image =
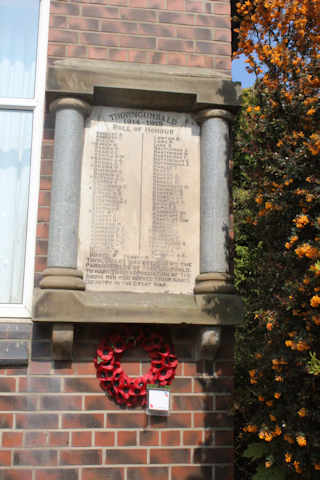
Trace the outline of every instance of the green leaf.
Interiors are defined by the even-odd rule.
[[[257,469],[257,470],[256,474],[252,477],[252,480],[285,480],[286,478],[286,471],[284,468],[276,466],[268,468],[267,467],[266,469],[264,464],[260,464]]]
[[[264,457],[269,450],[269,447],[265,444],[261,442],[257,443],[258,442],[254,443],[251,443],[243,453],[243,457],[247,458],[251,458],[252,460],[253,461],[262,457]]]

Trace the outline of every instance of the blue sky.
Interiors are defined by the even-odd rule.
[[[242,83],[242,88],[247,88],[253,85],[255,81],[255,75],[251,74],[249,74],[246,70],[245,56],[241,54],[240,58],[232,61],[232,77],[233,81],[238,81]]]

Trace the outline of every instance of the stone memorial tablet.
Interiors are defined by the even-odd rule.
[[[83,270],[87,289],[97,291],[163,292],[192,294],[195,276],[199,273],[200,173],[200,134],[199,127],[189,114],[105,107],[95,107],[86,126],[82,176],[79,236],[79,267]]]

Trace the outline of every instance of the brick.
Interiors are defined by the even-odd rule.
[[[39,207],[38,212],[38,221],[41,222],[47,222],[49,221],[50,211],[49,207]]]
[[[128,51],[124,49],[111,49],[113,48],[109,49],[109,53],[108,58],[113,61],[128,61]]]
[[[231,54],[231,46],[230,44],[218,43],[206,42],[202,42],[198,41],[200,42],[196,42],[196,51],[202,53],[202,54],[217,55],[225,55],[227,56]]]
[[[40,408],[43,410],[81,410],[82,404],[82,396],[59,395],[59,396],[54,395],[52,396],[43,396],[41,399]]]
[[[62,28],[66,28],[68,27],[67,22],[67,18],[66,16],[52,15],[50,17],[50,27]]]
[[[105,33],[104,33],[82,32],[84,33],[80,33],[80,43],[83,44],[102,46],[112,46],[114,47],[119,46],[119,42],[117,38],[113,35],[106,33]]]
[[[195,18],[193,14],[178,13],[170,12],[163,12],[159,13],[159,23],[177,24],[194,25],[195,21]]]
[[[11,339],[9,340],[18,339],[28,339],[31,337],[32,329],[31,325],[21,323],[13,324],[7,323],[3,323],[1,324],[0,325],[0,339]]]
[[[89,17],[104,18],[119,18],[119,8],[115,7],[105,6],[92,5],[90,6],[85,6],[82,8],[82,12],[83,16]]]
[[[58,468],[60,469],[46,469],[36,470],[36,475],[35,480],[78,480],[78,471],[74,469],[64,469]]]
[[[178,10],[184,11],[185,9],[185,0],[167,0],[167,10],[180,11]]]
[[[223,396],[225,395],[218,395],[220,396],[216,396],[216,410],[230,410],[232,407],[233,403],[233,399],[231,395]]]
[[[13,422],[13,415],[8,413],[1,413],[0,418],[0,427],[1,429],[12,428]]]
[[[137,444],[137,432],[135,431],[119,431],[117,435],[117,440],[118,446],[136,446]]]
[[[151,52],[147,51],[142,51],[130,49],[128,53],[128,56],[129,62],[142,63],[151,63],[150,60],[151,57],[150,56]]]
[[[229,72],[231,72],[231,58],[227,57],[216,57],[215,60],[214,64],[216,70],[223,70]]]
[[[14,450],[13,463],[14,465],[29,466],[53,466],[57,465],[57,452],[53,450]]]
[[[212,477],[212,471],[211,467],[197,466],[172,466],[172,480],[211,480],[216,477]]]
[[[18,365],[15,367],[10,367],[8,366],[5,371],[8,376],[19,376],[26,375],[27,373],[27,367],[25,366]]]
[[[176,446],[180,445],[180,431],[174,430],[166,430],[161,432],[161,445],[164,446]]]
[[[104,427],[104,414],[96,414],[80,413],[78,414],[64,414],[62,420],[62,424],[63,428],[79,428],[77,429],[86,428],[100,428]]]
[[[231,33],[230,29],[226,29],[226,28],[224,29],[215,29],[214,32],[214,40],[216,41],[231,42]]]
[[[96,465],[101,464],[101,459],[102,457],[101,450],[85,449],[74,449],[70,450],[60,450],[60,465]]]
[[[42,447],[46,445],[47,444],[48,434],[47,432],[26,432],[25,435],[24,442],[24,446],[27,447]]]
[[[82,46],[78,45],[68,45],[67,48],[66,53],[68,57],[79,58],[86,58],[88,55],[87,47]]]
[[[218,446],[222,446],[229,445],[227,446],[233,445],[233,432],[232,430],[224,431],[217,430],[215,433],[215,444]]]
[[[159,39],[158,42],[158,46],[159,50],[174,51],[189,52],[193,51],[194,45],[193,41],[182,40],[174,39]]]
[[[47,153],[46,154],[46,158],[41,160],[41,175],[52,175],[52,172],[53,162],[49,157],[49,153]],[[47,152],[47,150],[45,151]],[[50,156],[51,158],[51,155]]]
[[[151,55],[151,63],[154,64],[166,64],[166,55],[163,53],[157,52],[153,52]]]
[[[40,179],[40,190],[50,190],[51,188],[51,176],[46,176],[42,175]]]
[[[36,244],[36,255],[47,255],[48,249],[48,240],[45,240],[37,239]]]
[[[119,43],[121,47],[128,47],[146,49],[155,49],[156,45],[156,41],[155,38],[149,37],[124,36],[119,37]]]
[[[73,362],[73,366],[74,372],[76,375],[96,375],[96,370],[94,365],[92,361],[88,362]]]
[[[213,60],[211,57],[207,57],[202,55],[190,55],[188,61],[188,65],[192,67],[212,68],[213,68]]]
[[[139,432],[139,441],[140,445],[147,446],[155,446],[159,445],[159,433],[158,431],[150,430],[144,430]]]
[[[203,28],[194,28],[193,30],[194,38],[197,40],[207,40],[211,41],[212,39],[212,31],[211,29]]]
[[[221,361],[215,363],[215,376],[233,376],[234,372],[234,367],[233,369],[234,363],[235,362],[225,362]]]
[[[173,397],[173,410],[212,410],[212,397],[206,396],[195,396],[197,395],[189,396],[177,395]]]
[[[16,388],[16,379],[11,377],[9,378],[0,377],[0,392],[15,392]]]
[[[228,415],[225,413],[220,413],[216,412],[212,413],[194,413],[194,426],[197,427],[206,427],[204,428],[213,427],[221,428],[224,427],[233,427],[233,420],[232,416]]]
[[[50,206],[50,192],[44,191],[40,191],[39,194],[39,206]]]
[[[150,23],[139,23],[137,28],[137,32],[138,34],[149,35],[160,37],[174,37],[175,35],[175,31],[173,26],[166,25],[162,25]]]
[[[185,10],[187,11],[194,12],[199,12],[199,13],[203,12],[203,5],[204,5],[202,1],[186,0],[185,6]]]
[[[23,437],[23,433],[21,432],[3,432],[2,437],[2,446],[5,447],[21,447],[22,445]]]
[[[69,393],[73,392],[100,393],[101,391],[98,380],[95,378],[81,377],[83,378],[66,378],[64,382],[64,391]]]
[[[10,470],[4,469],[1,470],[1,480],[22,480],[20,479],[27,480],[32,480],[32,471],[30,470],[20,469],[16,469],[10,468]]]
[[[147,10],[143,9],[144,10],[125,8],[127,9],[121,9],[120,12],[120,17],[121,19],[142,22],[156,22],[157,20],[157,14],[155,11],[151,10]]]
[[[150,464],[169,464],[190,463],[190,450],[185,448],[161,448],[157,449],[150,449]]]
[[[195,449],[194,454],[194,463],[206,464],[229,463],[233,461],[233,448],[213,448],[210,447],[206,448],[199,448]]]
[[[72,446],[78,447],[91,446],[92,444],[92,432],[88,431],[81,431],[77,432],[72,432]]]
[[[109,468],[102,467],[104,468],[83,468],[82,473],[82,480],[124,480],[124,469],[119,467],[115,468]]]
[[[28,358],[28,352],[29,342],[24,340],[10,340],[6,341],[5,339],[0,342],[0,364],[5,365],[12,365],[12,364],[16,365],[23,364],[21,365],[27,364]]]
[[[106,48],[92,47],[88,47],[88,58],[95,59],[106,59],[107,57],[108,51]]]
[[[54,377],[24,377],[19,379],[19,392],[38,393],[57,393],[61,391],[61,382],[60,378]]]
[[[147,451],[143,449],[110,449],[106,451],[106,458],[105,463],[114,465],[137,464],[147,464]]]
[[[26,411],[30,410],[31,411],[36,410],[36,403],[37,399],[35,397],[23,396],[18,396],[8,395],[4,396],[0,395],[0,411],[14,411],[16,410],[21,411],[25,410]]]
[[[216,15],[229,15],[230,13],[230,4],[228,3],[223,3],[215,2],[213,5],[213,13]]]
[[[191,393],[192,391],[192,380],[188,378],[175,378],[171,386],[171,392],[174,393]]]
[[[215,480],[232,480],[234,479],[233,472],[233,466],[231,465],[227,466],[215,466]]]
[[[197,445],[197,446],[202,444],[202,430],[190,430],[188,431],[184,431],[183,434],[183,444],[186,445],[193,445],[191,446]]]
[[[103,21],[101,24],[101,31],[103,32],[131,34],[135,34],[137,31],[137,25],[138,24],[134,23],[119,21]]]
[[[184,39],[194,40],[194,30],[193,28],[181,26],[177,26],[176,29],[176,37]],[[181,368],[182,367],[182,363],[181,363],[177,366]],[[181,371],[179,374],[178,373],[176,369],[176,375],[177,375],[181,375]]]
[[[11,452],[10,450],[6,451],[2,450],[1,452],[0,450],[0,466],[10,466],[11,464]]]
[[[115,433],[113,432],[107,431],[99,432],[101,431],[96,431],[95,433],[94,431],[95,439],[95,446],[113,446],[115,442]]]
[[[69,17],[68,21],[69,25],[69,28],[75,30],[89,30],[98,31],[99,29],[99,21],[96,19],[91,18],[75,17]]]
[[[51,9],[50,13],[52,14],[65,15],[79,15],[80,11],[79,6],[72,4],[68,3],[64,3],[56,1],[55,2],[51,2]]]
[[[45,257],[37,256],[35,259],[35,271],[37,272],[41,272],[46,269],[47,265],[47,257]]]
[[[48,239],[48,223],[41,223],[37,225],[37,237],[43,239]]]
[[[78,41],[78,33],[73,31],[64,30],[50,29],[49,32],[49,42],[71,43],[77,43]]]
[[[197,25],[204,26],[216,27],[221,28],[226,28],[230,29],[230,18],[226,16],[220,16],[202,15],[200,14],[196,16],[195,24]]]
[[[146,425],[146,420],[145,413],[139,413],[133,412],[131,413],[112,413],[107,415],[107,428],[124,428],[126,429],[131,428],[144,428]]]
[[[85,410],[120,410],[120,408],[116,403],[111,400],[103,393],[104,394],[94,395],[89,395],[85,397]]]
[[[168,417],[160,416],[154,416],[150,417],[150,426],[156,428],[191,428],[191,413],[171,413]]]
[[[29,367],[28,371],[29,375],[43,375],[50,374],[51,370],[51,361],[44,361],[33,360],[29,361]]]
[[[169,478],[169,474],[168,467],[128,467],[127,472],[127,480],[164,480]]]
[[[68,432],[64,432],[58,431],[60,432],[49,432],[49,437],[48,442],[50,446],[65,446],[69,445],[69,434]]]
[[[194,378],[194,393],[232,393],[233,389],[233,379],[225,377],[219,378],[212,378],[208,380],[201,378]]]
[[[30,414],[16,414],[16,429],[53,429],[58,428],[58,415],[54,414]]]

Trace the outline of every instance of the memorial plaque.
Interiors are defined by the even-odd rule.
[[[192,294],[195,276],[199,273],[200,201],[200,134],[199,127],[189,114],[105,107],[94,107],[86,127],[82,175],[79,237],[79,266],[84,272],[87,289],[97,291],[163,292]]]

